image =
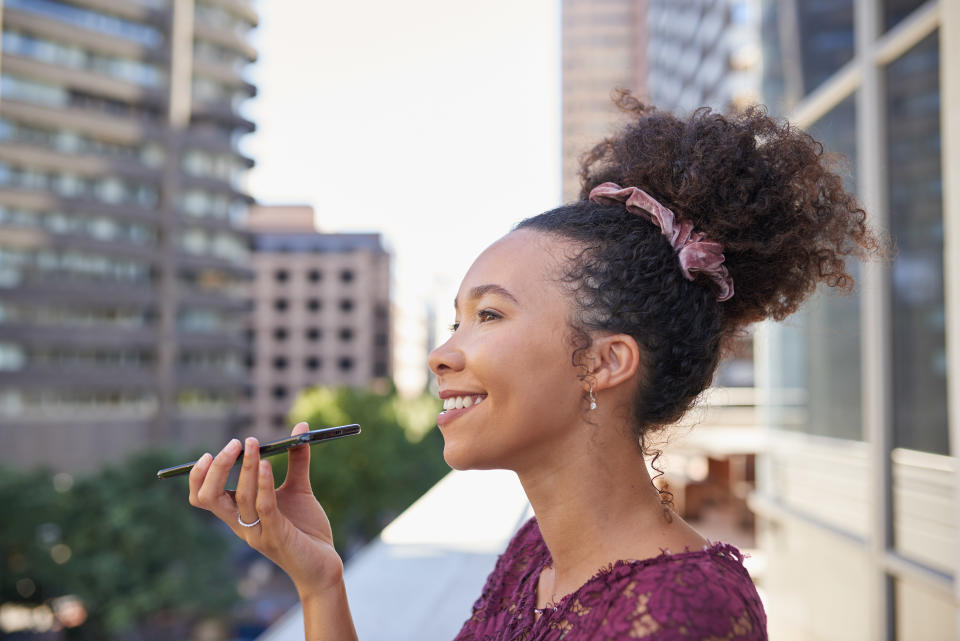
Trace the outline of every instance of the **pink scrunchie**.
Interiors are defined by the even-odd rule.
[[[658,225],[677,254],[683,274],[689,281],[694,279],[693,273],[698,272],[706,275],[718,285],[719,289],[717,300],[721,302],[728,300],[734,295],[733,281],[726,267],[721,264],[725,261],[722,244],[705,239],[704,233],[693,232],[693,223],[685,220],[677,222],[674,213],[645,192],[635,187],[623,188],[613,182],[607,182],[594,187],[588,196],[591,201],[601,204],[623,204],[629,212],[644,217]]]

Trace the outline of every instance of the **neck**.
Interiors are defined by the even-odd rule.
[[[539,459],[538,464],[516,471],[535,512],[541,532],[553,560],[551,584],[543,600],[561,596],[579,587],[600,569],[617,560],[632,560],[656,556],[662,547],[669,547],[670,531],[675,525],[669,519],[651,480],[640,449],[625,437],[625,430],[607,429],[608,424],[598,415],[598,425],[585,424],[582,431],[574,432],[587,435],[568,447],[553,448],[550,459]]]

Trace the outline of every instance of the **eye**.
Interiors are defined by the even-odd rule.
[[[492,310],[488,309],[485,309],[478,311],[477,316],[480,322],[486,322],[498,319],[503,317],[500,314]]]

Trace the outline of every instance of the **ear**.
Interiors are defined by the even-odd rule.
[[[634,338],[626,334],[614,334],[595,338],[589,350],[590,373],[587,378],[597,391],[615,387],[633,378],[636,374],[641,362],[640,348]]]

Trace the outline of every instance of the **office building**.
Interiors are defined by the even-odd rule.
[[[840,0],[828,3],[767,0],[764,4],[765,93],[779,112],[845,157],[849,182],[874,224],[889,231],[898,249],[893,261],[852,265],[861,283],[853,296],[822,295],[788,323],[764,325],[758,335],[758,379],[763,392],[767,448],[758,462],[758,491],[750,502],[758,517],[758,540],[768,562],[762,588],[767,596],[771,639],[896,641],[954,639],[960,635],[960,561],[957,530],[960,514],[957,455],[960,447],[960,252],[960,46],[960,4],[952,0]]]
[[[613,90],[620,88],[632,90],[639,96],[645,95],[646,80],[645,51],[646,0],[563,0],[561,9],[562,89],[562,200],[567,203],[579,197],[578,158],[611,131],[620,120],[620,113],[611,100]]]
[[[649,98],[658,108],[680,114],[688,114],[699,107],[708,106],[720,112],[740,109],[759,100],[762,77],[759,0],[650,0],[647,12],[646,35]]]
[[[247,41],[258,16],[247,0],[4,0],[0,5],[3,32],[0,89],[0,443],[0,464],[44,465],[67,470],[88,469],[146,446],[211,447],[227,438],[237,425],[236,401],[244,386],[242,322],[249,241],[240,226],[250,199],[243,189],[243,176],[253,162],[238,152],[238,139],[255,128],[241,113],[242,103],[256,92],[242,75],[256,54]]]
[[[247,364],[251,375],[247,406],[252,429],[263,438],[278,438],[290,432],[288,413],[298,392],[310,386],[367,386],[379,381],[385,383],[391,374],[390,260],[378,233],[320,233],[315,229],[313,209],[305,206],[253,206],[247,223],[253,238],[252,264],[255,274],[251,292],[252,312],[246,324],[250,348]]]

